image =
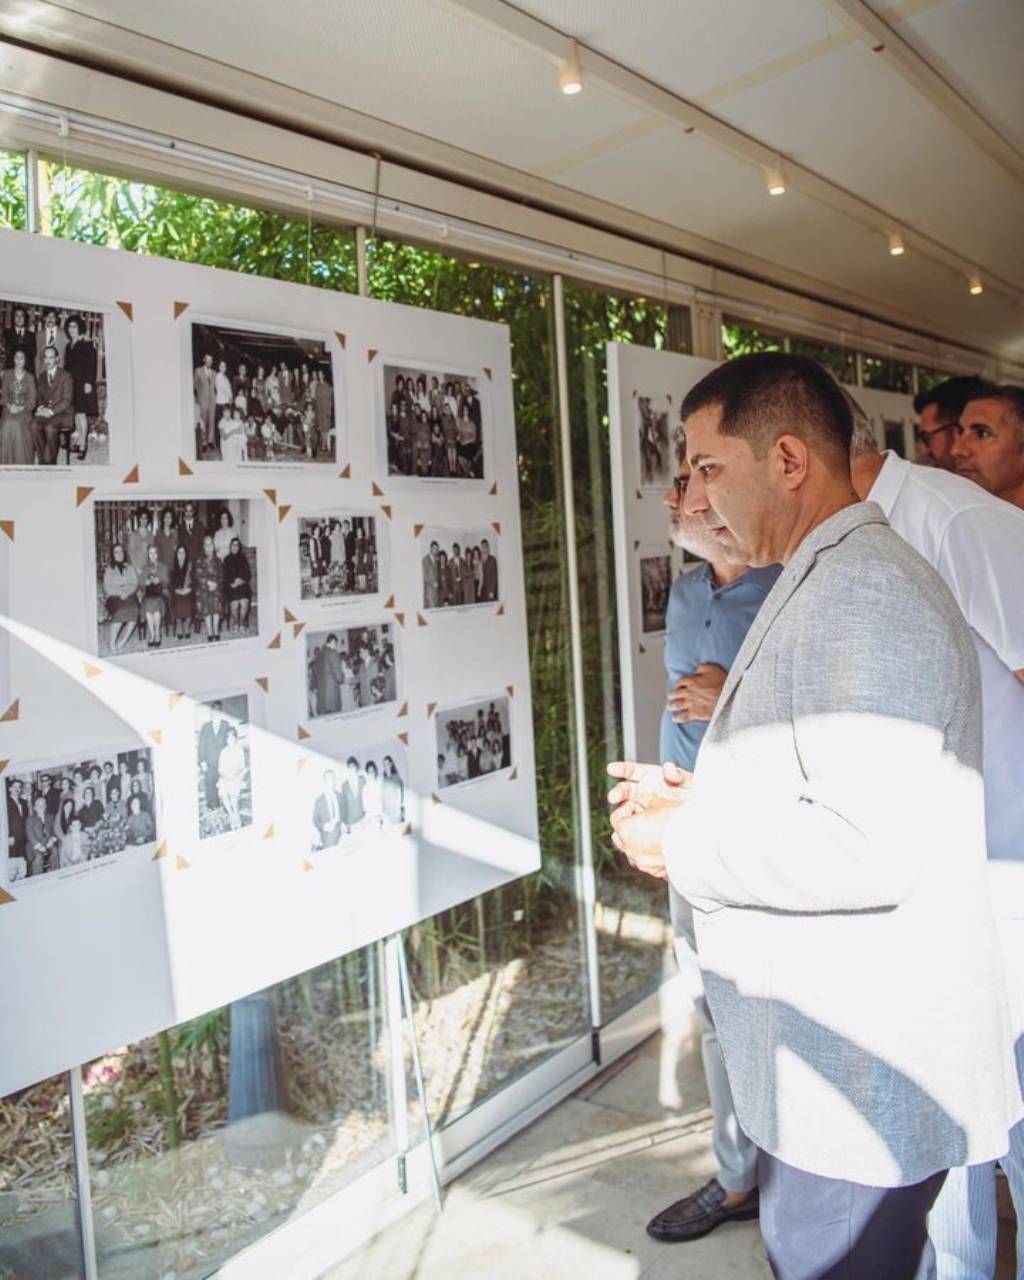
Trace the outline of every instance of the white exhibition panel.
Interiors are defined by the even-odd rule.
[[[109,440],[102,459],[0,467],[0,604],[5,620],[0,647],[0,772],[5,783],[0,871],[0,965],[10,977],[0,1029],[0,1095],[281,980],[537,869],[540,863],[509,340],[504,326],[295,285],[4,230],[0,232],[1,298],[91,315],[104,334]],[[127,652],[110,652],[115,633],[97,563],[142,526],[136,512],[172,510],[172,522],[184,529],[186,503],[204,531],[224,509],[252,573],[248,623],[215,643],[186,625],[180,644],[167,632],[158,651],[131,638]],[[294,340],[332,385],[331,436],[305,452],[252,446],[253,460],[205,462],[193,431],[193,322],[232,332],[246,353]],[[35,870],[11,856],[11,782],[40,790],[44,774],[83,792],[91,765],[131,792],[151,789],[152,833],[133,802],[134,843],[75,862]],[[463,378],[478,390],[483,464],[455,479],[389,474],[384,369],[401,367]],[[487,600],[426,609],[421,543],[424,531],[490,537],[497,584]],[[324,578],[314,596],[303,545],[325,516],[340,547],[343,520],[373,534],[379,550],[373,574],[347,595]],[[355,758],[366,815],[334,846],[317,840],[314,808],[322,786],[341,796],[348,757]],[[360,706],[321,692],[317,674],[329,634],[367,675]],[[461,777],[464,762],[444,757],[450,721],[478,723],[490,757],[477,776]],[[204,781],[203,729],[209,721],[238,761],[233,792],[223,749],[213,792]],[[380,769],[389,756],[402,783],[371,808],[368,761]]]
[[[644,461],[640,437],[649,426],[649,414],[667,414],[669,433],[667,458],[674,469],[674,432],[679,426],[679,410],[686,393],[717,365],[716,361],[627,344],[608,343],[607,356],[613,508],[623,717],[624,751],[627,759],[658,762],[660,720],[665,701],[667,680],[664,659],[664,634],[645,629],[641,575],[643,559],[668,552],[668,516],[663,500],[672,473]],[[879,449],[891,448],[913,461],[915,456],[913,396],[863,387],[846,387],[872,420]],[[679,553],[672,550],[672,578],[680,571]],[[641,401],[648,401],[642,414]]]
[[[669,514],[663,500],[676,471],[675,446],[680,425],[679,410],[687,391],[716,365],[714,361],[634,345],[610,343],[606,347],[608,379],[613,512],[623,715],[623,745],[626,759],[658,762],[660,722],[666,696],[665,637],[648,618],[646,631],[640,566],[656,555],[669,556],[671,581],[682,568],[682,553],[668,541]],[[653,466],[650,445],[642,446],[641,435],[650,434],[648,412],[665,424],[658,461]]]

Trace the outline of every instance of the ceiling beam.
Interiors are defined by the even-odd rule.
[[[781,167],[787,185],[885,237],[898,231],[908,249],[948,268],[964,281],[980,272],[987,286],[1005,295],[1018,306],[1024,303],[1023,286],[1001,276],[989,266],[970,259],[929,236],[906,225],[900,218],[860,197],[688,101],[580,42],[577,46],[584,84],[597,84],[634,106],[687,134],[698,133],[709,142],[745,162],[767,171]],[[439,0],[445,6],[469,18],[503,38],[546,58],[556,67],[566,56],[570,36],[502,0]]]
[[[918,52],[863,0],[821,0],[822,5],[855,33],[897,74],[919,94],[934,106],[957,128],[1019,182],[1024,183],[1024,155],[979,111],[953,88]]]

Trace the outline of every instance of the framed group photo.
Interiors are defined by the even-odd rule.
[[[160,808],[151,749],[137,745],[105,749],[24,766],[9,767],[2,777],[4,794],[3,829],[6,883],[55,881],[91,870],[130,850],[151,850],[158,840]]]
[[[95,652],[100,656],[114,657],[227,645],[257,638],[270,575],[264,568],[272,536],[267,532],[267,503],[261,498],[233,497],[163,497],[98,498],[92,504],[87,573],[91,615],[95,620]]]
[[[132,449],[132,400],[130,336],[127,317],[120,310],[4,294],[0,303],[0,468],[32,469],[108,467],[128,459]]]
[[[483,481],[489,473],[489,399],[485,391],[483,371],[457,371],[443,366],[384,359],[381,364],[378,391],[378,437],[383,449],[383,473],[392,478],[438,481],[452,484]]]
[[[345,716],[392,708],[397,704],[400,673],[394,622],[389,621],[338,625],[306,630],[305,660],[306,709],[310,720]]]
[[[390,570],[387,532],[380,514],[336,508],[313,513],[301,513],[296,520],[299,589],[302,602],[319,602],[332,605],[369,601],[390,591]]]
[[[183,455],[189,463],[328,468],[336,466],[341,451],[339,393],[340,346],[334,336],[186,317],[183,323],[182,384],[183,422]]]
[[[310,853],[343,852],[347,849],[402,829],[409,818],[409,779],[405,753],[399,741],[390,741],[378,746],[339,748],[336,758],[319,754],[307,756],[307,766],[299,775],[302,792],[300,806],[305,825],[307,848]]]
[[[192,759],[196,806],[196,837],[200,843],[222,837],[246,832],[254,823],[254,790],[252,750],[252,708],[250,693],[236,689],[205,695],[193,704]]]
[[[498,555],[499,536],[493,526],[485,527],[445,528],[427,525],[419,534],[418,547],[421,576],[421,604],[424,611],[471,607],[498,603],[501,599],[501,586]]]
[[[437,711],[435,715],[436,775],[436,788],[438,792],[480,781],[509,769],[513,764],[510,701],[506,693],[465,701]]]

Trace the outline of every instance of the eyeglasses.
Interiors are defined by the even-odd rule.
[[[689,477],[682,477],[677,475],[673,477],[672,482],[675,500],[681,502],[686,492]]]
[[[915,438],[919,441],[927,443],[931,438],[954,429],[960,424],[954,421],[942,424],[935,428],[930,430],[923,429],[919,425],[915,426]]]

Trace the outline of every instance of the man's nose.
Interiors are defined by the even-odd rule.
[[[690,516],[700,514],[709,509],[709,504],[704,483],[698,472],[694,471],[691,475],[683,498],[682,509],[684,514]]]
[[[958,428],[954,428],[950,450],[950,456],[955,457],[965,458],[970,455],[971,451],[967,433]]]
[[[671,509],[675,510],[679,504],[678,494],[675,485],[671,485],[663,497],[663,503]]]

